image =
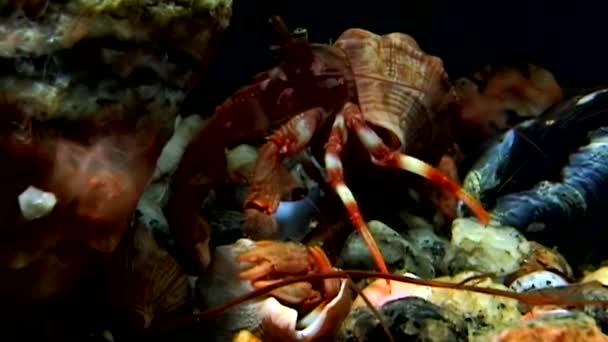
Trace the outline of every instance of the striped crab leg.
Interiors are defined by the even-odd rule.
[[[276,212],[279,202],[279,193],[277,183],[276,171],[284,159],[302,150],[308,143],[312,137],[315,130],[324,119],[325,113],[321,108],[313,108],[296,116],[269,137],[268,141],[260,150],[254,169],[254,176],[245,205],[245,217],[243,228],[245,235],[257,239],[273,238],[276,234],[276,225],[273,221],[271,215]],[[347,131],[343,115],[337,114],[326,148],[325,160],[328,182],[341,199],[348,211],[351,221],[366,243],[379,270],[385,273],[389,273],[381,253],[375,241],[369,231],[361,215],[357,204],[351,192],[345,184],[342,166],[339,155],[347,138]]]
[[[416,158],[390,149],[383,143],[381,139],[366,123],[363,114],[358,106],[351,103],[347,103],[344,110],[344,115],[347,126],[355,131],[359,139],[368,151],[374,163],[382,166],[402,169],[422,176],[453,194],[467,205],[482,223],[486,224],[490,221],[490,216],[480,203],[469,194],[456,183],[432,166]]]
[[[348,211],[350,220],[362,237],[368,247],[376,265],[381,272],[388,274],[389,272],[382,254],[362,217],[356,201],[352,193],[344,181],[344,173],[342,164],[340,154],[348,138],[348,133],[345,121],[346,112],[349,108],[348,103],[339,114],[335,118],[329,138],[325,148],[325,165],[328,182],[340,198]]]

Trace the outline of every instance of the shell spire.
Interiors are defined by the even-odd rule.
[[[341,34],[335,45],[345,51],[350,61],[355,77],[360,107],[365,114],[366,121],[377,126],[387,129],[399,139],[400,146],[403,151],[426,130],[433,127],[419,127],[434,122],[436,114],[441,112],[445,104],[457,101],[457,95],[444,69],[442,59],[424,53],[412,37],[403,33],[392,33],[381,36],[362,29],[350,29]],[[420,115],[428,116],[425,120],[420,120]]]

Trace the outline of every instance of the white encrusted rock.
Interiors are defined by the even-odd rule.
[[[57,202],[56,196],[52,193],[43,191],[33,186],[30,186],[18,196],[19,207],[23,216],[26,220],[34,220],[46,216],[51,213]]]

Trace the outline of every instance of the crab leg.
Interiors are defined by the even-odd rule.
[[[344,115],[340,112],[336,117],[326,146],[325,161],[328,182],[341,199],[349,213],[350,219],[355,228],[361,235],[368,247],[376,265],[381,272],[385,273],[389,273],[382,254],[362,217],[356,201],[351,191],[344,182],[344,176],[342,163],[340,158],[340,154],[348,137],[348,133],[345,123],[344,117],[347,111],[352,107],[346,104],[343,110]]]
[[[299,114],[291,119],[268,138],[268,142],[262,146],[254,167],[253,178],[245,204],[245,217],[243,228],[245,235],[256,239],[270,239],[276,237],[277,227],[271,216],[277,211],[280,199],[280,193],[278,181],[279,177],[278,172],[283,160],[298,153],[305,148],[311,139],[316,129],[325,115],[325,111],[321,108],[313,108]]]
[[[482,223],[487,224],[490,218],[488,213],[477,200],[476,200],[456,183],[443,174],[438,170],[430,165],[416,158],[391,150],[384,144],[379,136],[366,124],[362,113],[359,107],[353,104],[347,104],[348,108],[345,109],[344,114],[348,126],[354,130],[362,143],[369,152],[374,163],[387,167],[399,168],[419,175],[442,187],[456,196],[467,205]]]
[[[318,246],[312,246],[308,248],[309,252],[316,264],[318,268],[321,273],[325,272],[329,272],[333,271],[332,265],[329,259],[323,250]],[[337,279],[325,279],[324,282],[324,296],[327,298],[332,298],[336,296],[339,290],[341,281]]]

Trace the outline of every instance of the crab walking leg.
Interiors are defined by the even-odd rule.
[[[318,246],[312,246],[308,248],[309,252],[318,268],[321,273],[334,271],[332,265],[329,259],[323,250]],[[328,298],[332,298],[336,296],[339,290],[341,281],[338,279],[324,279],[324,295]]]
[[[344,113],[348,126],[354,130],[362,143],[369,152],[374,163],[384,166],[398,168],[417,174],[428,179],[432,182],[452,193],[465,203],[473,212],[482,223],[487,224],[490,219],[489,213],[483,208],[481,204],[457,184],[438,170],[430,165],[416,158],[391,150],[384,144],[379,136],[366,124],[362,113],[358,106],[349,103],[349,108],[346,109]]]
[[[340,154],[348,137],[348,134],[343,114],[338,114],[335,119],[326,147],[325,158],[325,164],[328,182],[343,202],[349,214],[350,220],[362,237],[368,247],[376,265],[381,272],[385,273],[389,273],[382,254],[361,215],[358,205],[353,195],[344,182],[343,166],[340,158]]]
[[[245,235],[255,240],[276,238],[277,226],[271,215],[275,213],[278,207],[280,199],[280,193],[278,181],[278,174],[281,163],[287,158],[299,152],[307,146],[317,127],[325,115],[325,111],[321,108],[313,108],[299,114],[291,119],[268,138],[267,142],[261,147],[254,167],[253,178],[245,204],[245,217],[242,229]]]

